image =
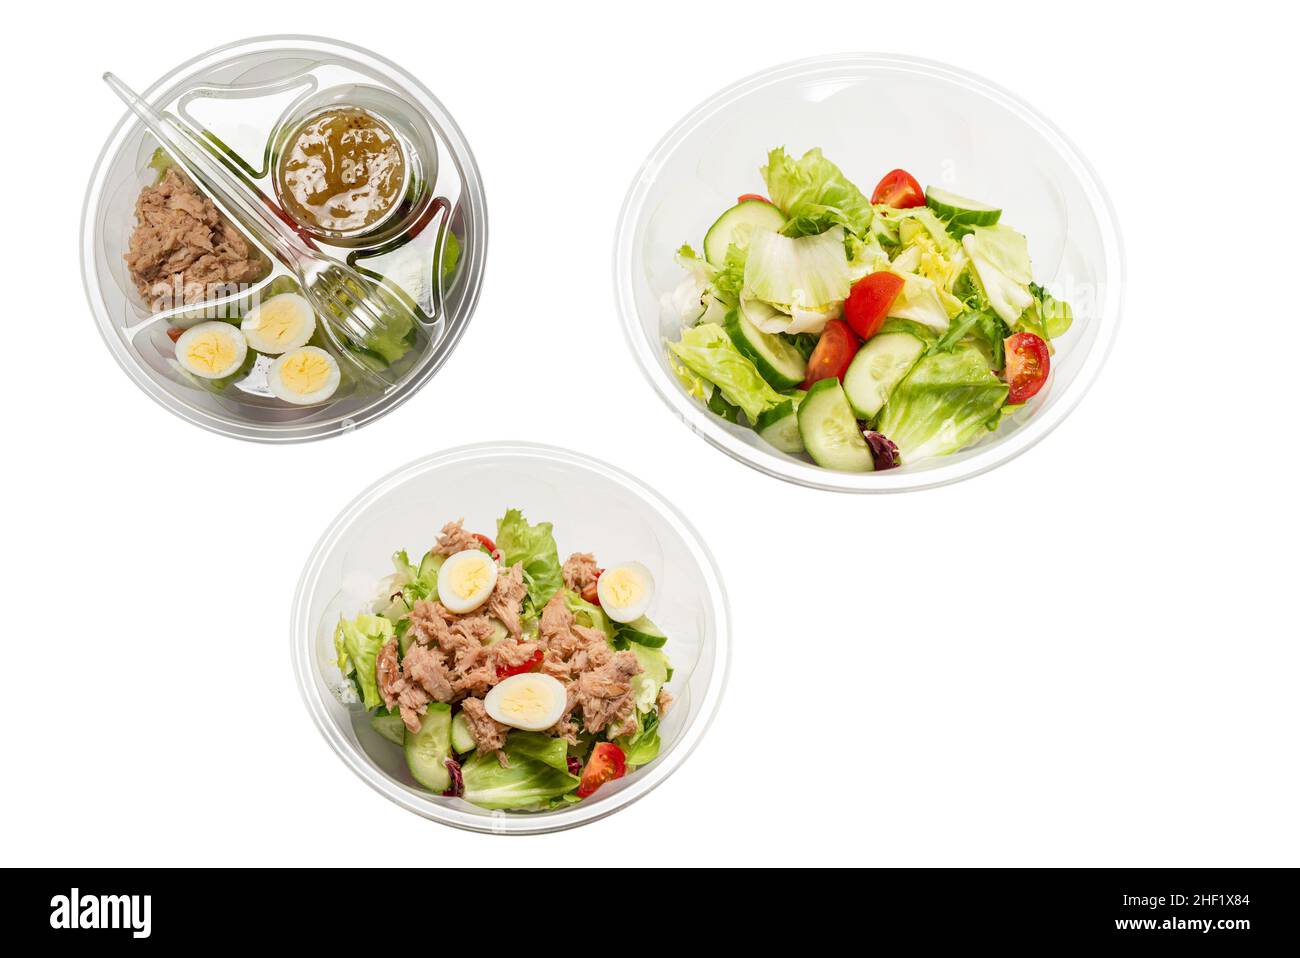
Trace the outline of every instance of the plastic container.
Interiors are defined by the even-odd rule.
[[[673,773],[699,741],[716,709],[724,686],[729,652],[729,615],[721,578],[710,552],[684,517],[658,494],[626,473],[577,453],[546,446],[512,443],[466,446],[419,459],[370,486],[332,522],[304,568],[292,614],[291,651],[299,686],[313,719],[333,749],[367,784],[402,807],[444,824],[482,832],[528,834],[561,830],[596,820],[636,801]],[[522,509],[530,522],[552,521],[562,560],[574,551],[592,551],[605,563],[634,559],[644,563],[657,581],[650,615],[670,638],[664,647],[675,669],[667,688],[676,698],[661,724],[662,750],[657,759],[577,804],[545,812],[485,810],[462,800],[438,796],[416,786],[408,773],[401,750],[376,734],[360,704],[344,705],[332,636],[338,618],[363,612],[392,566],[390,557],[397,548],[423,553],[446,521],[463,517],[467,529],[493,532],[497,518],[512,506]]]
[[[1010,459],[1039,441],[1073,409],[1098,373],[1115,336],[1121,312],[1123,260],[1120,237],[1108,199],[1090,166],[1056,127],[1013,95],[978,77],[943,64],[894,55],[850,54],[800,61],[764,71],[715,94],[679,122],[653,150],[636,177],[623,206],[616,237],[615,266],[617,300],[627,339],[646,377],[669,407],[694,431],[733,458],[770,475],[802,485],[845,492],[891,492],[932,487],[977,475]],[[1055,342],[1051,381],[1037,397],[980,442],[955,454],[877,473],[839,473],[776,451],[748,428],[724,422],[686,394],[665,360],[664,338],[677,339],[680,321],[661,307],[661,299],[683,278],[673,254],[683,242],[699,248],[706,229],[743,192],[765,192],[759,171],[770,149],[782,145],[795,156],[817,145],[861,188],[869,191],[885,172],[902,166],[927,183],[1000,205],[1005,222],[1027,235],[1036,280],[1071,303],[1075,318],[1072,330]]]
[[[433,376],[455,347],[473,314],[482,280],[487,240],[486,206],[475,160],[458,127],[439,101],[413,76],[373,53],[340,41],[298,36],[273,36],[240,41],[200,55],[153,84],[142,96],[160,112],[170,112],[211,135],[227,164],[274,202],[280,191],[279,161],[292,134],[308,119],[334,107],[367,110],[394,133],[406,158],[400,203],[365,229],[342,235],[300,224],[320,249],[381,280],[406,301],[409,331],[390,345],[364,353],[324,343],[341,367],[342,385],[327,402],[299,407],[273,396],[266,379],[272,357],[260,356],[219,388],[190,376],[176,363],[168,326],[183,327],[201,319],[234,319],[259,297],[292,288],[291,272],[262,246],[270,270],[264,278],[213,303],[204,317],[156,312],[135,287],[123,258],[134,226],[136,196],[159,175],[148,165],[157,143],[131,115],[125,115],[106,143],[93,173],[84,209],[81,241],[84,284],[98,327],[115,359],[142,390],[182,418],[224,435],[265,442],[301,441],[334,435],[375,420],[409,397]],[[459,255],[453,268],[442,270],[456,247]],[[107,89],[102,91],[106,110],[115,102]]]

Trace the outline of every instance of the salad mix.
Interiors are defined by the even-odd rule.
[[[577,552],[561,563],[550,523],[529,524],[519,510],[511,509],[497,523],[495,539],[465,530],[461,521],[447,522],[433,547],[415,564],[401,550],[370,611],[338,622],[334,636],[345,699],[362,703],[376,732],[403,750],[411,776],[421,787],[489,809],[539,810],[584,800],[606,783],[656,759],[660,748],[660,723],[673,698],[664,688],[674,673],[663,647],[668,639],[646,615],[654,596],[654,580],[644,565],[632,561],[601,569],[591,554]]]
[[[977,441],[1043,389],[1050,371],[1053,339],[1065,333],[1072,323],[1072,309],[1033,281],[1025,236],[1000,221],[1002,210],[934,187],[924,190],[906,170],[888,172],[868,198],[817,148],[797,159],[776,147],[761,170],[768,195],[744,194],[706,232],[701,253],[686,245],[676,255],[687,276],[664,302],[684,326],[678,340],[667,342],[669,363],[687,391],[721,418],[748,425],[776,449],[831,469],[864,472],[951,454]]]

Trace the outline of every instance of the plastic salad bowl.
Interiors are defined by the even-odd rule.
[[[974,476],[1011,459],[1043,438],[1080,400],[1103,364],[1119,324],[1123,282],[1122,244],[1109,201],[1090,166],[1056,127],[1013,95],[976,76],[943,64],[894,55],[848,54],[801,61],[766,70],[715,94],[680,121],[649,154],[626,197],[616,233],[615,263],[617,301],[627,339],[643,371],[663,400],[697,433],[735,459],[772,476],[807,486],[845,492],[891,492],[932,487]],[[1051,377],[1042,392],[988,436],[954,454],[879,472],[833,472],[775,450],[752,430],[720,419],[687,394],[666,361],[664,339],[675,339],[681,321],[662,303],[684,275],[673,254],[684,243],[698,245],[713,219],[740,194],[763,188],[758,169],[771,148],[782,145],[795,156],[817,146],[865,190],[887,171],[902,166],[923,181],[964,195],[994,199],[1004,210],[1004,220],[1028,236],[1036,280],[1072,304],[1076,320],[1068,333],[1056,340]]]
[[[726,678],[729,642],[729,616],[721,578],[709,551],[687,520],[659,495],[629,475],[593,459],[558,448],[512,443],[466,446],[419,459],[371,485],[332,522],[306,564],[292,610],[291,651],[299,686],[315,723],[338,756],[370,786],[400,806],[434,821],[479,832],[529,834],[570,828],[606,816],[642,797],[672,773],[698,743],[717,707]],[[390,557],[397,548],[427,549],[444,521],[464,517],[466,529],[494,530],[496,518],[512,507],[520,508],[531,522],[551,521],[562,558],[572,551],[591,551],[610,562],[634,557],[649,568],[657,583],[651,613],[669,639],[664,647],[675,669],[667,688],[676,697],[661,726],[662,748],[657,758],[580,802],[548,811],[491,811],[419,788],[410,776],[401,749],[379,737],[359,704],[344,704],[344,679],[337,666],[332,634],[340,616],[352,617],[373,601],[379,581],[392,569]]]
[[[138,119],[128,112],[109,137],[91,177],[83,215],[81,257],[86,292],[99,329],[114,358],[141,389],[180,417],[223,435],[264,442],[302,441],[335,435],[375,420],[408,398],[434,375],[461,338],[478,301],[487,244],[486,206],[477,168],[468,144],[446,109],[419,81],[388,60],[348,43],[304,36],[270,36],[241,41],[212,50],[176,68],[141,94],[157,113],[176,118],[198,134],[205,150],[262,196],[284,222],[292,223],[283,198],[283,164],[300,130],[330,111],[363,111],[376,118],[401,146],[406,161],[392,207],[381,219],[351,234],[315,232],[300,220],[297,226],[307,244],[377,281],[393,294],[393,320],[363,340],[334,338],[318,313],[311,346],[333,354],[340,384],[319,401],[276,398],[272,357],[248,349],[246,362],[234,375],[214,381],[190,375],[177,360],[173,339],[200,321],[239,321],[266,297],[296,291],[293,270],[244,227],[245,237],[266,259],[262,278],[209,291],[204,312],[190,311],[188,298],[154,296],[146,303],[123,260],[136,222],[136,201],[143,187],[155,184],[168,158]],[[103,89],[104,109],[114,106],[110,91]]]

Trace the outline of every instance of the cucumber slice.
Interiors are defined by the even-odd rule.
[[[926,348],[926,343],[914,336],[904,332],[888,333],[882,332],[871,338],[856,354],[844,376],[843,388],[852,411],[859,419],[870,420],[877,415],[898,383],[906,376]]]
[[[740,353],[752,361],[762,377],[777,390],[791,389],[803,382],[806,375],[807,364],[802,354],[792,343],[776,335],[764,333],[742,315],[740,309],[734,309],[727,315],[724,328]]]
[[[707,262],[716,267],[722,267],[725,263],[728,247],[733,244],[745,249],[748,245],[750,232],[756,227],[779,231],[786,223],[785,217],[775,205],[758,200],[746,200],[728,210],[719,217],[708,231],[704,239],[704,254]]]
[[[626,640],[650,648],[660,648],[668,641],[665,635],[647,616],[643,615],[630,623],[618,626],[618,635]]]
[[[380,709],[373,714],[371,718],[372,728],[387,740],[399,746],[403,745],[406,730],[403,720],[398,712],[390,712],[385,709]]]
[[[458,712],[451,721],[451,746],[458,754],[465,754],[475,750],[476,745],[470,730],[468,721],[463,712]]]
[[[839,381],[834,378],[820,380],[812,386],[797,412],[800,433],[808,453],[819,466],[840,471],[855,472],[873,471],[874,467],[873,455],[860,429]]]
[[[409,770],[416,782],[428,789],[440,794],[450,787],[451,777],[445,763],[451,755],[451,706],[445,703],[430,703],[421,721],[420,731],[414,734],[407,728],[404,734],[404,751]]]
[[[931,187],[926,190],[926,203],[939,217],[956,223],[977,226],[991,226],[998,223],[1002,210],[938,188]]]
[[[806,451],[799,429],[797,410],[805,394],[799,394],[762,414],[755,425],[755,429],[759,436],[780,451],[792,455],[802,454]]]

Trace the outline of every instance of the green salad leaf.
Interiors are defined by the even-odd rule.
[[[614,740],[624,752],[626,763],[629,767],[637,767],[647,764],[658,756],[661,746],[659,731],[659,715],[655,712],[637,713],[637,731],[631,735],[618,738]]]
[[[335,631],[334,641],[340,670],[346,675],[351,674],[366,709],[375,709],[384,704],[378,690],[376,675],[376,661],[379,651],[394,635],[394,627],[391,621],[379,615],[363,614],[350,621],[341,617]]]
[[[1011,327],[1015,327],[1023,313],[1035,301],[1029,290],[1032,277],[1027,243],[1023,235],[1008,227],[999,225],[991,227],[977,227],[963,237],[962,241],[985,297],[993,310]]]
[[[722,327],[714,323],[703,323],[683,332],[680,341],[667,343],[668,348],[692,371],[715,386],[727,401],[740,408],[751,421],[756,421],[759,415],[782,402],[785,398],[768,384],[759,373],[754,364],[740,353]]]
[[[492,809],[522,809],[542,807],[576,788],[581,779],[554,765],[530,756],[541,751],[530,746],[512,748],[509,738],[505,749],[510,766],[502,768],[494,753],[477,753],[462,766],[465,800],[481,807]],[[553,739],[563,748],[565,744],[562,739]],[[546,751],[546,758],[553,758],[552,752]]]
[[[820,148],[810,149],[797,161],[779,147],[770,151],[767,164],[759,170],[767,185],[768,197],[790,220],[783,229],[784,234],[792,237],[816,235],[838,225],[859,236],[865,236],[872,221],[873,209],[869,201],[854,184],[847,179],[836,165],[824,157]]]
[[[512,763],[516,758],[533,760],[567,773],[568,769],[567,762],[568,746],[566,741],[562,738],[551,736],[541,732],[532,732],[513,730],[508,734],[505,750]]]
[[[519,509],[510,509],[497,523],[496,544],[501,553],[504,566],[508,568],[522,562],[527,593],[534,613],[539,613],[551,598],[563,585],[561,565],[550,521],[530,526]]]
[[[982,429],[995,428],[1000,419],[1000,410],[1008,395],[1008,386],[994,375],[984,351],[967,339],[945,351],[933,351],[922,357],[892,393],[875,427],[897,445],[903,463],[955,452],[974,440]]]
[[[744,289],[758,299],[779,306],[815,309],[841,303],[848,297],[852,278],[846,253],[843,227],[836,226],[820,234],[791,237],[766,229],[756,229],[752,232],[744,269]]]
[[[611,645],[619,645],[616,627],[600,607],[587,602],[578,594],[566,588],[564,592],[566,605],[574,615],[577,624],[603,631]]]

